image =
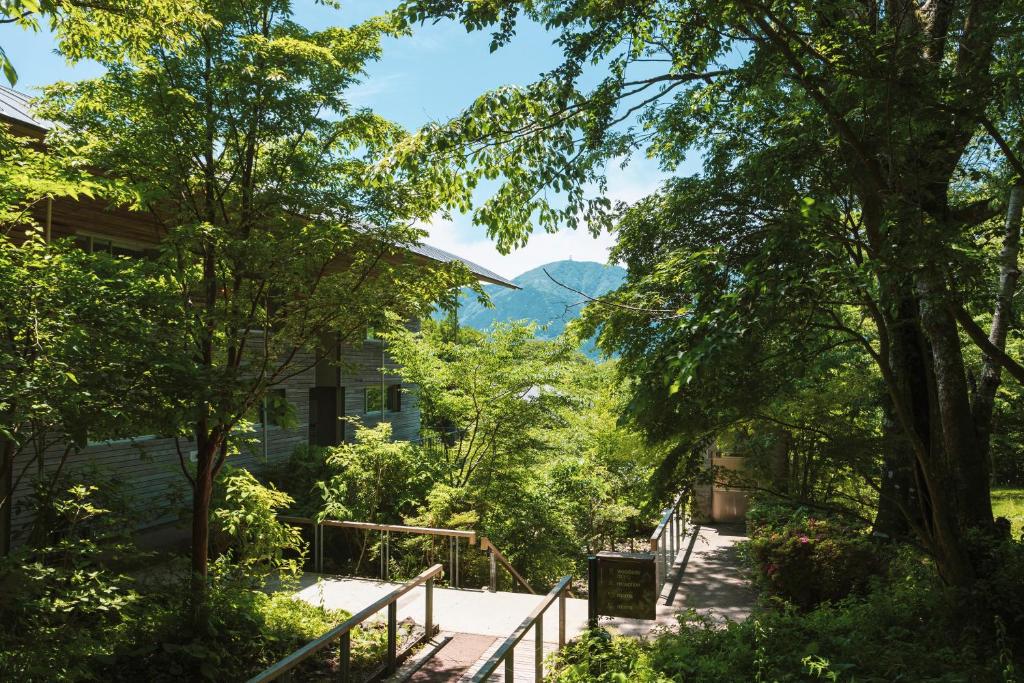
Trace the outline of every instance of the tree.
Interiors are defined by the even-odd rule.
[[[196,625],[204,626],[210,502],[214,478],[231,452],[233,434],[274,386],[309,368],[327,352],[321,340],[358,341],[367,326],[382,327],[423,314],[442,293],[466,282],[466,270],[455,264],[432,267],[414,259],[406,248],[422,236],[410,223],[433,212],[408,177],[372,175],[369,166],[381,149],[402,137],[402,130],[367,111],[352,109],[343,93],[359,79],[365,63],[378,57],[380,38],[395,31],[389,22],[375,19],[352,27],[311,31],[292,21],[291,4],[280,0],[241,0],[203,3],[202,9],[216,20],[191,31],[183,48],[173,53],[156,46],[135,64],[115,64],[98,80],[52,87],[50,116],[68,125],[54,135],[73,137],[96,165],[130,185],[163,228],[163,255],[168,278],[178,293],[179,344],[191,357],[168,392],[175,400],[180,434],[195,437],[195,471],[183,459],[182,468],[192,486],[192,601]]]
[[[0,286],[5,300],[0,310],[0,464],[0,555],[7,555],[11,541],[11,514],[14,491],[27,474],[33,474],[52,491],[68,458],[86,446],[89,440],[120,437],[127,433],[149,433],[160,421],[156,412],[162,404],[155,389],[174,358],[173,320],[159,326],[155,322],[170,309],[170,293],[161,285],[152,264],[85,252],[66,241],[46,242],[38,231],[16,241],[6,234],[0,235]],[[47,469],[46,457],[57,454],[56,469]]]
[[[534,219],[548,230],[585,221],[595,230],[611,225],[618,214],[601,195],[606,163],[642,148],[671,170],[696,148],[704,151],[704,172],[693,178],[676,178],[627,214],[616,255],[631,265],[626,288],[606,300],[614,321],[603,343],[623,351],[625,369],[646,365],[637,390],[648,405],[661,401],[665,417],[713,369],[727,370],[725,390],[747,391],[742,382],[766,361],[790,354],[769,367],[798,369],[800,361],[833,344],[857,344],[881,372],[903,445],[891,455],[919,492],[916,510],[903,510],[948,582],[966,586],[976,577],[964,532],[992,529],[987,460],[974,419],[963,344],[974,342],[1013,377],[1024,379],[1021,363],[989,342],[964,307],[983,286],[985,256],[976,247],[1006,197],[1005,177],[1020,177],[1024,168],[1015,152],[1023,8],[1015,1],[946,0],[922,5],[894,2],[658,2],[611,7],[569,0],[530,3],[463,4],[444,0],[417,0],[401,8],[409,21],[448,16],[475,30],[494,26],[494,49],[513,39],[517,22],[528,17],[555,32],[565,60],[532,86],[487,92],[452,123],[430,127],[395,151],[389,163],[417,169],[462,206],[479,179],[503,175],[503,184],[474,214],[505,249],[527,239]],[[587,66],[597,63],[607,74],[596,87],[586,89]],[[562,193],[560,205],[546,200],[545,192]],[[448,179],[457,171],[468,175],[456,185]]]
[[[171,49],[180,48],[189,28],[208,22],[209,16],[197,11],[197,4],[191,1],[162,0],[142,3],[125,0],[111,0],[101,3],[78,0],[13,0],[4,4],[0,24],[12,24],[37,33],[45,26],[56,33],[60,53],[69,60],[93,59],[103,61],[114,61],[143,54],[157,43]],[[14,61],[0,46],[0,67],[11,86],[18,82]]]
[[[403,378],[418,390],[427,442],[439,453],[436,479],[456,489],[487,481],[509,470],[510,464],[523,465],[537,451],[539,444],[536,428],[548,421],[552,404],[562,400],[555,387],[560,384],[569,350],[566,345],[541,342],[534,337],[534,327],[522,324],[498,325],[483,338],[470,339],[467,331],[461,334],[462,342],[443,341],[441,326],[434,324],[425,333],[397,332],[389,337],[391,355],[400,366]]]

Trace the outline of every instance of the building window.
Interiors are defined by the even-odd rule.
[[[286,390],[282,388],[270,390],[261,404],[259,412],[259,422],[268,426],[281,426],[284,418],[287,414],[290,407],[287,400]]]
[[[157,249],[147,248],[140,245],[123,243],[106,238],[83,234],[76,234],[73,239],[74,243],[83,250],[92,253],[106,253],[115,256],[122,256],[132,258],[155,258],[158,254]]]
[[[387,387],[387,400],[386,407],[389,412],[400,412],[402,409],[402,388],[401,384],[394,384]]]
[[[364,411],[366,414],[381,413],[383,406],[383,395],[382,388],[378,386],[364,388]]]

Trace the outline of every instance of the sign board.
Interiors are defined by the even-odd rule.
[[[601,552],[590,560],[593,566],[589,590],[590,595],[592,618],[596,615],[654,620],[656,616],[656,605],[659,591],[657,586],[655,557],[654,553],[631,553]]]

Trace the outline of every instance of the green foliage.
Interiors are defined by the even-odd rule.
[[[816,607],[823,602],[840,600],[854,593],[864,593],[872,580],[885,574],[889,553],[879,542],[871,538],[864,527],[820,512],[761,502],[750,509],[748,528],[750,539],[744,548],[755,572],[755,579],[764,595],[778,597],[806,610]]]
[[[1010,249],[1008,273],[1017,257],[1014,237],[995,223],[1024,168],[1015,147],[1021,136],[1022,7],[1019,0],[1000,0],[980,11],[972,2],[951,0],[937,14],[905,16],[896,3],[843,1],[740,4],[725,2],[604,4],[559,0],[524,3],[407,0],[396,11],[409,25],[445,17],[473,31],[491,30],[493,50],[516,39],[518,23],[532,21],[550,30],[562,58],[532,84],[483,93],[452,121],[429,126],[399,144],[384,166],[413,171],[457,209],[468,210],[505,251],[523,244],[535,228],[614,228],[618,242],[610,260],[628,266],[626,284],[589,307],[581,336],[600,330],[599,347],[620,355],[623,374],[632,380],[631,412],[652,437],[678,444],[670,459],[743,420],[792,421],[800,458],[810,462],[805,498],[828,492],[832,471],[840,476],[838,496],[854,494],[860,511],[874,504],[858,479],[878,477],[878,435],[885,433],[886,473],[922,471],[916,487],[930,501],[934,526],[914,525],[948,581],[964,587],[976,577],[961,528],[990,528],[987,389],[975,390],[978,366],[968,367],[976,340],[989,336],[977,323],[992,309],[1000,246]],[[604,195],[608,169],[644,152],[670,176],[658,190],[630,206],[614,204]],[[814,392],[837,389],[836,374],[851,378],[855,403],[814,408]],[[1007,465],[1020,434],[1018,416],[1001,397],[995,424],[1015,436],[998,461]],[[497,190],[476,206],[474,193],[482,181],[497,181]],[[945,438],[941,454],[930,446],[940,432]],[[844,366],[878,371],[863,373],[839,373]],[[687,162],[698,154],[702,163],[695,173]],[[844,453],[845,436],[856,446]]]
[[[746,621],[722,624],[691,612],[680,616],[680,627],[645,644],[624,638],[581,641],[587,645],[574,644],[561,656],[555,677],[599,670],[606,681],[615,673],[628,677],[634,662],[648,663],[657,678],[640,678],[636,680],[679,680],[695,683],[711,683],[762,680],[782,683],[813,680],[835,680],[880,683],[898,680],[929,682],[1000,682],[1007,664],[1000,663],[998,650],[1015,653],[1010,657],[1020,666],[1020,633],[1003,637],[999,646],[991,618],[986,622],[971,605],[958,605],[939,582],[931,565],[910,552],[900,559],[888,582],[874,586],[865,597],[852,597],[805,612],[792,608],[766,609]],[[633,651],[630,657],[615,657],[616,651]],[[616,662],[610,672],[605,662]],[[578,677],[564,680],[586,680]]]
[[[107,566],[131,551],[122,540],[125,520],[114,517],[96,504],[98,490],[95,486],[77,485],[47,499],[61,532],[52,545],[23,546],[0,561],[0,677],[12,680],[38,681],[49,680],[76,680],[88,677],[98,659],[111,655],[118,642],[130,633],[129,623],[140,599],[129,578]]]
[[[300,531],[294,526],[280,522],[276,517],[293,502],[291,497],[270,485],[262,485],[248,470],[225,467],[221,472],[218,490],[224,499],[214,504],[211,514],[211,533],[214,548],[219,549],[221,554],[217,561],[218,572],[260,586],[269,573],[278,572],[281,576],[294,575],[298,572],[305,550]]]
[[[994,489],[992,493],[993,503],[993,512],[996,517],[1004,517],[1010,521],[1011,527],[1011,537],[1020,538],[1024,533],[1024,489]]]
[[[8,440],[2,456],[4,469],[19,454],[29,464],[51,446],[62,444],[65,457],[84,447],[89,439],[117,438],[129,433],[151,433],[161,428],[166,416],[160,390],[180,354],[170,343],[176,328],[174,318],[162,318],[170,313],[170,292],[152,263],[83,252],[67,241],[45,242],[39,233],[29,233],[23,241],[0,234],[0,287],[5,295],[0,313],[0,436]]]
[[[329,450],[325,459],[332,476],[317,485],[322,494],[324,504],[318,517],[323,518],[377,522],[393,521],[417,501],[424,488],[426,475],[423,462],[412,443],[392,440],[392,427],[390,423],[382,422],[374,427],[357,426],[355,443],[347,443]]]
[[[662,676],[652,667],[650,650],[642,641],[631,638],[613,637],[604,629],[593,629],[584,632],[580,637],[572,641],[557,656],[557,669],[546,680],[562,683],[584,683],[592,681],[606,683],[666,683],[672,679]]]
[[[294,500],[287,512],[293,514],[312,517],[317,514],[322,506],[321,486],[332,477],[332,469],[328,464],[328,448],[301,444],[294,449],[288,458],[271,462],[263,472],[263,477],[279,489],[287,493]]]
[[[99,4],[77,0],[62,2],[58,0],[11,0],[3,4],[4,23],[12,23],[23,29],[38,32],[45,27],[56,33],[60,54],[72,61],[90,59],[109,62],[142,55],[154,45],[175,49],[189,38],[189,30],[208,21],[209,17],[198,9],[199,3],[162,0],[140,3],[129,0],[115,0]],[[0,47],[0,66],[6,79],[13,85],[18,81],[14,61]]]
[[[361,80],[366,65],[380,56],[381,41],[399,31],[391,20],[375,18],[347,28],[309,29],[294,20],[292,3],[283,0],[200,1],[199,8],[212,19],[188,30],[188,39],[174,51],[154,44],[132,62],[110,63],[102,77],[85,82],[56,84],[47,90],[45,116],[60,123],[49,136],[54,145],[67,141],[95,166],[120,179],[136,196],[135,206],[151,209],[162,239],[160,253],[163,281],[176,292],[175,311],[163,320],[175,320],[174,347],[188,352],[165,388],[165,410],[177,434],[195,435],[194,518],[205,521],[214,476],[244,439],[246,424],[273,389],[309,367],[309,354],[321,352],[324,340],[358,342],[366,326],[390,326],[425,314],[442,294],[469,281],[468,270],[459,263],[437,264],[415,260],[407,249],[424,235],[413,223],[432,215],[436,207],[414,178],[402,173],[381,177],[369,172],[376,157],[405,134],[399,127],[347,101],[347,91]],[[195,616],[201,622],[208,548],[198,533],[193,544]]]

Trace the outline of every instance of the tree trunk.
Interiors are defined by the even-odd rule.
[[[949,294],[940,276],[929,267],[917,276],[917,286],[921,296],[921,320],[929,341],[946,470],[955,485],[955,510],[960,523],[964,528],[992,529],[992,513],[988,469],[980,451],[971,412],[970,398],[958,326],[948,307]]]
[[[218,445],[208,434],[197,442],[197,468],[193,493],[191,549],[191,605],[193,625],[197,632],[204,633],[208,626],[207,596],[208,580],[209,538],[209,517],[213,486],[212,477],[212,465]]]
[[[13,463],[15,446],[13,442],[7,439],[0,439],[3,446],[0,457],[0,557],[6,557],[10,552],[12,544],[13,493],[14,473]]]
[[[915,527],[921,528],[920,503],[915,482],[915,456],[906,434],[901,430],[894,412],[891,399],[884,395],[882,400],[884,417],[883,421],[884,447],[878,507],[872,529],[876,535],[890,539],[906,539]]]
[[[1002,250],[1000,254],[1000,277],[989,336],[989,340],[997,349],[1004,350],[1010,325],[1013,319],[1013,299],[1020,275],[1019,263],[1022,209],[1024,205],[1024,185],[1018,184],[1010,189]],[[972,415],[978,440],[979,454],[987,473],[991,474],[991,435],[995,396],[1001,381],[1001,367],[986,353],[982,360],[982,368],[972,406]]]

